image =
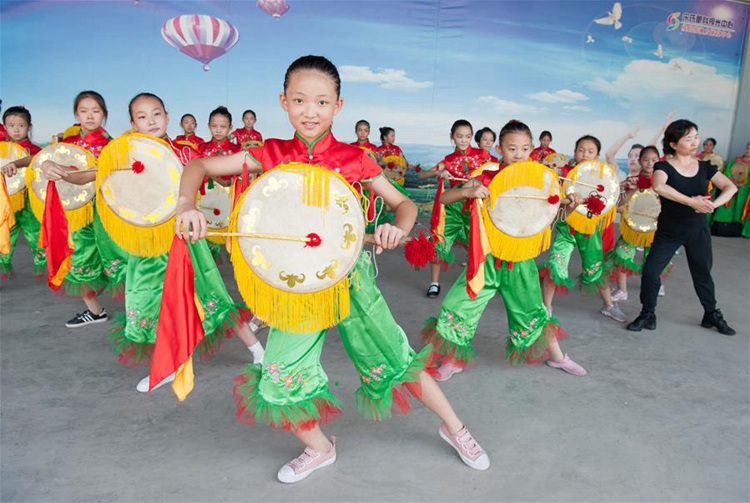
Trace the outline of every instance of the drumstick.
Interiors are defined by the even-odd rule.
[[[559,178],[575,184],[579,184],[588,187],[593,188],[602,193],[605,189],[604,185],[602,184],[595,185],[565,177],[559,177]]]
[[[308,243],[309,246],[314,247],[319,246],[321,242],[320,236],[315,233],[311,233],[306,236],[296,236],[275,234],[253,233],[225,232],[208,232],[207,236],[245,237],[250,238],[267,239],[284,240]],[[364,234],[364,245],[377,245],[374,234]],[[399,241],[399,246],[404,246],[409,238],[405,236]]]

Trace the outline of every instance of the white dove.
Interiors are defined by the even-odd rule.
[[[633,39],[631,37],[627,36],[623,36],[622,39],[622,41],[628,43],[632,43],[633,41]]]
[[[586,44],[594,43],[595,41],[594,37],[590,36],[592,35],[587,35]]]
[[[659,43],[657,49],[653,54],[656,56],[660,59],[663,59],[664,54],[663,51],[663,46],[660,44]]]
[[[611,12],[608,12],[608,16],[603,18],[595,19],[594,22],[601,25],[614,25],[615,30],[619,30],[622,26],[620,20],[622,16],[622,7],[620,2],[615,2]]]

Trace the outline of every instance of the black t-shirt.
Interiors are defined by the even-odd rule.
[[[690,197],[702,195],[707,195],[709,180],[717,173],[717,168],[713,165],[706,161],[698,161],[699,167],[697,174],[691,177],[682,176],[668,161],[660,161],[654,165],[654,171],[662,170],[668,177],[666,184],[686,196]],[[707,225],[706,215],[697,212],[689,206],[661,197],[661,212],[659,216],[658,228],[666,230],[670,227],[682,227],[698,225]]]

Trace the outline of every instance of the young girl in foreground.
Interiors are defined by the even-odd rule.
[[[334,117],[342,107],[339,72],[330,61],[320,56],[305,56],[295,61],[287,70],[280,102],[296,132],[292,140],[268,140],[263,145],[232,156],[192,161],[187,165],[182,177],[176,224],[185,239],[197,240],[206,235],[206,218],[196,209],[195,195],[205,174],[216,176],[242,173],[244,163],[250,172],[268,171],[284,162],[293,161],[313,164],[337,171],[350,183],[362,182],[396,211],[395,225],[384,224],[375,228],[376,252],[394,248],[411,229],[416,219],[416,206],[399,192],[384,178],[378,165],[359,148],[336,141],[330,130]],[[373,419],[388,419],[395,404],[404,412],[409,410],[407,389],[441,418],[440,436],[456,450],[467,465],[483,471],[489,467],[489,458],[457,416],[435,381],[424,372],[425,354],[417,354],[409,345],[406,335],[396,323],[375,283],[372,265],[364,253],[353,272],[358,277],[350,289],[351,314],[337,325],[347,352],[360,376],[362,384],[356,395],[358,410]],[[267,422],[273,427],[292,431],[306,447],[302,454],[282,467],[276,475],[281,482],[292,483],[303,479],[319,468],[332,464],[336,459],[335,437],[326,438],[320,427],[340,412],[338,401],[328,388],[328,379],[319,361],[326,330],[313,333],[291,333],[270,327],[264,366],[248,365],[245,374],[237,378],[235,387],[238,415]],[[281,386],[272,377],[280,371],[295,378],[291,386]]]
[[[12,204],[16,223],[10,230],[10,254],[0,254],[0,277],[6,279],[14,274],[12,259],[19,234],[23,232],[33,256],[34,273],[38,275],[44,274],[46,263],[45,252],[38,245],[41,224],[34,214],[30,206],[27,189],[23,191],[23,197],[16,204]],[[29,165],[33,156],[42,149],[30,141],[29,136],[32,126],[30,113],[24,106],[12,106],[5,111],[2,118],[6,136],[4,140],[16,143],[27,151],[29,155],[21,159],[2,166],[2,174],[8,177],[20,177],[19,170]]]
[[[125,304],[126,313],[117,315],[109,333],[109,338],[113,348],[122,363],[133,365],[145,364],[149,362],[155,343],[168,253],[152,257],[130,255],[127,266]],[[201,241],[191,246],[191,258],[194,264],[196,293],[202,304],[205,315],[202,323],[206,334],[200,350],[201,358],[213,353],[229,329],[233,330],[253,354],[255,363],[263,360],[263,348],[246,323],[250,315],[246,310],[235,304],[229,295],[205,242]],[[167,137],[168,115],[160,98],[150,93],[141,93],[130,100],[129,111],[133,130],[167,143],[181,161],[187,162],[186,156],[198,157],[198,153],[183,145],[177,145]],[[147,392],[149,388],[149,376],[138,382],[137,391]],[[99,163],[111,162],[109,149],[105,147]],[[159,385],[171,381],[172,376]]]
[[[505,303],[509,326],[508,351],[507,359],[514,363],[523,362],[532,363],[547,359],[548,365],[575,375],[585,375],[586,371],[561,351],[558,341],[564,334],[556,319],[552,317],[543,303],[537,268],[533,258],[514,263],[505,262],[489,253],[484,264],[485,285],[473,300],[467,291],[467,267],[461,274],[446,296],[440,310],[439,317],[428,319],[422,334],[431,352],[432,362],[442,362],[436,373],[438,380],[445,381],[474,361],[475,353],[471,344],[484,309],[496,294],[500,293]],[[519,121],[511,121],[502,128],[499,137],[499,151],[502,156],[501,169],[506,165],[528,160],[531,151],[532,139],[530,129]],[[468,199],[483,199],[489,197],[488,185],[501,170],[484,170],[462,186],[450,189],[441,196],[444,204],[456,204]],[[472,228],[471,232],[480,232],[479,228]]]

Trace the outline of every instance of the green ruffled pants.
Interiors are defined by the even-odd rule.
[[[610,267],[614,273],[623,272],[629,275],[634,274],[639,275],[642,273],[643,265],[650,251],[650,247],[644,247],[643,252],[643,257],[640,263],[636,262],[637,247],[627,242],[621,237],[617,241],[615,248],[608,254],[608,261],[611,262]],[[673,270],[673,264],[671,261],[664,270],[661,277],[663,282]]]
[[[39,236],[41,226],[32,211],[28,201],[28,195],[26,195],[26,204],[22,209],[14,213],[16,224],[11,228],[10,233],[11,249],[9,254],[0,254],[0,277],[7,277],[13,275],[14,271],[12,264],[12,258],[15,251],[17,241],[20,233],[23,233],[33,256],[34,274],[38,275],[42,275],[46,273],[46,259],[44,249],[38,246]]]
[[[462,211],[465,202],[462,200],[450,204],[444,205],[445,209],[445,217],[444,234],[436,246],[436,252],[440,263],[444,265],[451,265],[454,261],[454,256],[451,250],[454,244],[458,242],[464,245],[468,245],[469,237],[470,213]]]
[[[128,258],[125,282],[125,313],[117,313],[109,332],[109,340],[121,363],[130,365],[149,364],[155,343],[167,262],[167,253],[154,257],[143,257],[132,255]],[[235,304],[227,291],[220,273],[212,257],[205,240],[194,243],[188,243],[194,272],[195,292],[205,313],[202,323],[205,336],[196,351],[202,360],[210,356],[218,349],[221,342],[230,335],[228,330],[248,320],[251,314],[243,306]]]
[[[492,298],[499,293],[503,299],[508,320],[509,335],[506,346],[508,360],[512,363],[535,363],[548,357],[549,338],[561,339],[565,334],[556,319],[550,315],[543,303],[537,267],[532,259],[514,263],[499,261],[491,254],[486,257],[484,268],[485,286],[472,301],[467,291],[466,267],[448,292],[442,304],[438,317],[428,319],[422,332],[423,340],[431,350],[430,360],[433,365],[439,361],[443,363],[450,362],[460,367],[464,367],[473,363],[476,356],[471,344],[483,312]]]
[[[394,319],[374,280],[374,269],[368,256],[363,252],[350,276],[350,315],[338,324],[338,328],[345,349],[359,375],[361,385],[355,394],[358,411],[367,418],[378,420],[390,418],[393,409],[408,412],[410,398],[405,386],[417,395],[419,375],[424,368],[424,358],[411,348],[404,332]],[[327,330],[302,334],[283,331],[272,327],[267,340],[263,366],[252,364],[247,366],[244,373],[236,378],[234,392],[240,421],[251,423],[259,420],[279,429],[309,429],[319,422],[325,424],[340,412],[338,400],[329,390],[327,376],[320,362],[320,358]]]
[[[94,215],[93,228],[96,245],[100,256],[102,267],[102,273],[106,283],[105,290],[111,295],[118,297],[124,295],[125,281],[125,277],[129,254],[120,248],[111,238],[102,225],[98,212],[95,211]]]
[[[564,220],[556,223],[556,234],[550,249],[548,260],[541,265],[541,275],[550,277],[560,293],[566,292],[572,285],[569,275],[568,268],[573,251],[578,247],[582,263],[582,271],[578,278],[579,289],[584,293],[591,294],[598,292],[600,288],[607,286],[608,280],[603,253],[601,232],[598,230],[589,236],[576,231],[571,234],[572,229]]]

